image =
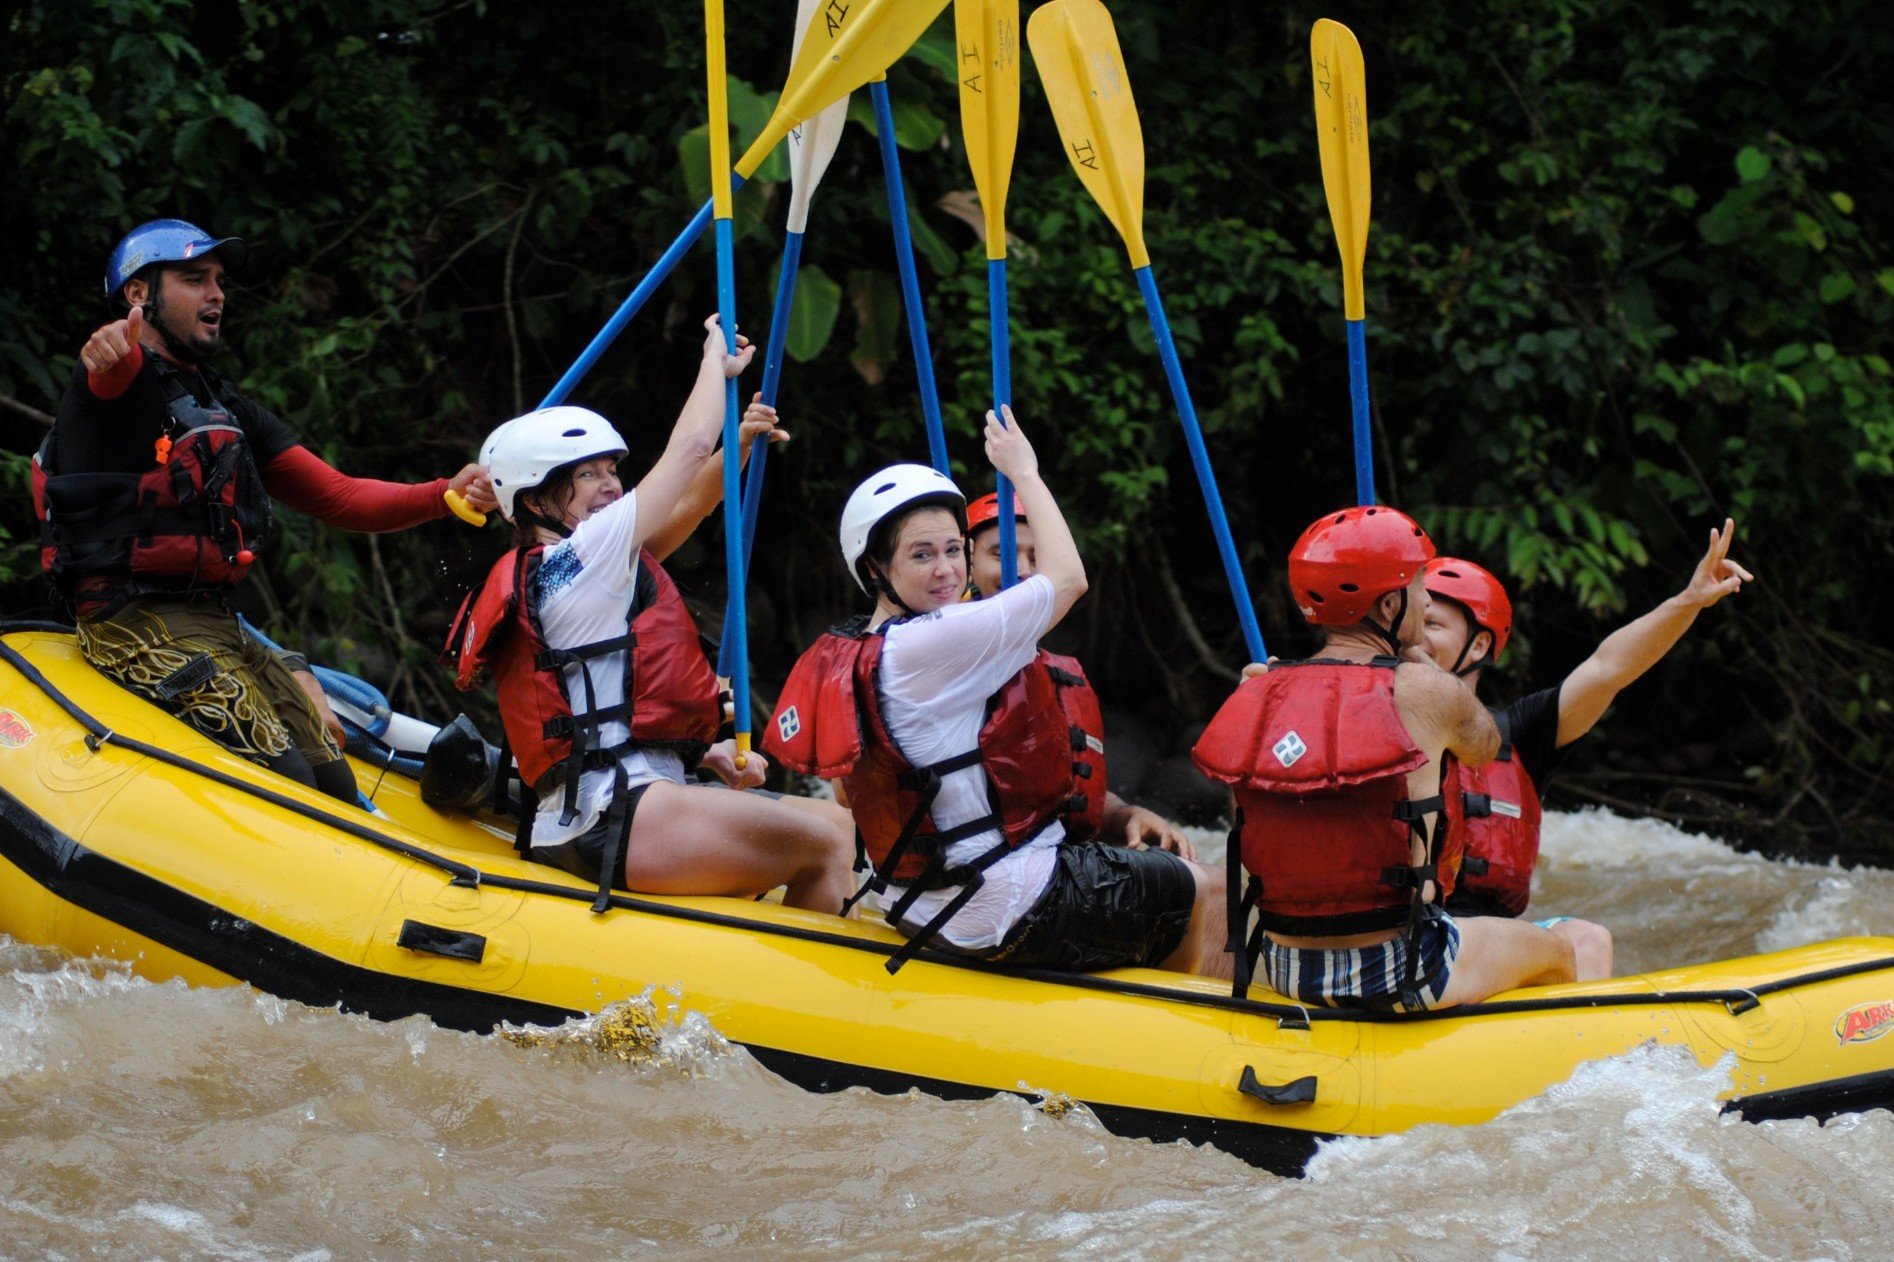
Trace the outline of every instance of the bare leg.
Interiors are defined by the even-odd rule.
[[[854,854],[852,831],[827,814],[790,807],[781,801],[724,789],[656,782],[645,791],[633,822],[625,869],[626,887],[644,893],[749,895],[786,885],[784,904],[836,914],[850,891],[850,870]]]
[[[1613,976],[1614,958],[1614,944],[1610,930],[1598,923],[1574,919],[1553,926],[1552,932],[1569,938],[1572,943],[1576,962],[1576,981],[1588,981],[1605,979]]]
[[[1189,866],[1196,884],[1196,891],[1189,928],[1180,946],[1160,964],[1162,968],[1227,980],[1233,977],[1233,958],[1226,952],[1227,922],[1225,895],[1225,875],[1221,867],[1210,868],[1191,862]]]
[[[1461,947],[1438,1008],[1480,1001],[1496,993],[1522,986],[1552,984],[1577,980],[1573,934],[1559,932],[1575,922],[1566,922],[1549,931],[1527,922],[1499,917],[1473,917],[1455,921],[1461,932]]]

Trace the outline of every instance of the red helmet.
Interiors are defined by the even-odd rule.
[[[967,534],[969,538],[980,529],[997,522],[999,516],[997,492],[991,492],[973,501],[967,508]],[[1014,500],[1014,516],[1017,521],[1023,523],[1028,520],[1015,495]]]
[[[1441,556],[1429,561],[1425,567],[1425,587],[1431,595],[1452,601],[1464,608],[1470,617],[1474,631],[1485,629],[1493,635],[1493,645],[1483,665],[1497,660],[1509,641],[1512,624],[1512,607],[1504,587],[1495,576],[1481,566],[1463,559]]]
[[[1321,517],[1304,531],[1289,553],[1289,579],[1297,605],[1308,621],[1321,626],[1351,626],[1367,617],[1380,596],[1404,588],[1435,554],[1435,547],[1423,528],[1406,514],[1385,506],[1350,507]]]

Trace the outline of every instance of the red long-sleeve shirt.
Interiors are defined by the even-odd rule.
[[[443,494],[450,482],[445,477],[416,485],[347,476],[297,442],[270,455],[266,437],[253,434],[264,486],[273,498],[339,528],[364,532],[382,532],[406,529],[447,515]],[[104,402],[117,401],[136,380],[145,362],[145,347],[135,344],[129,353],[105,371],[87,373],[87,389],[97,399]]]

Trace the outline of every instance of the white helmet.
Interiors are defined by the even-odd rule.
[[[585,408],[562,405],[535,411],[502,424],[490,434],[481,448],[480,463],[486,467],[503,517],[514,519],[516,496],[540,486],[559,467],[602,456],[623,457],[629,449],[618,431],[600,415]]]
[[[966,498],[951,478],[926,465],[898,464],[882,469],[860,484],[848,499],[842,515],[839,536],[845,563],[863,591],[871,593],[860,563],[876,528],[887,518],[905,509],[933,503],[950,509],[964,529]]]

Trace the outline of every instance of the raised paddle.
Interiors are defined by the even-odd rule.
[[[1251,660],[1265,662],[1266,651],[1186,382],[1152,273],[1142,230],[1144,155],[1141,128],[1112,20],[1100,0],[1052,0],[1034,12],[1028,24],[1028,40],[1068,156],[1076,173],[1125,241],[1185,434]]]
[[[951,476],[921,292],[911,236],[905,192],[887,83],[883,74],[870,82],[870,92],[875,114],[897,264],[911,351],[914,356],[931,464],[940,474]]]
[[[741,409],[737,378],[726,376],[722,461],[727,588],[726,633],[720,653],[728,667],[734,705],[735,766],[745,768],[751,739],[748,670],[744,543],[739,432]],[[711,181],[714,220],[719,321],[729,355],[737,352],[733,243],[733,194],[731,181],[723,0],[704,0]]]
[[[883,72],[924,34],[948,0],[826,0],[794,58],[777,106],[764,130],[734,165],[734,177],[723,181],[732,191],[750,177],[790,130]],[[562,403],[710,225],[716,211],[714,193],[540,404],[542,408]]]
[[[791,187],[783,251],[765,356],[761,393],[764,404],[776,405],[810,202],[832,159],[846,124],[849,96],[845,94],[788,133]],[[753,451],[744,487],[745,565],[752,553],[755,518],[768,457],[768,443]],[[799,50],[808,30],[826,0],[801,0],[792,50]]]
[[[829,165],[847,121],[848,95],[844,96],[789,132],[791,187],[783,252],[765,356],[761,391],[763,403],[776,405],[803,241],[811,198]],[[753,553],[754,535],[769,452],[768,442],[755,444],[745,474],[742,512],[744,547],[743,555],[746,576]],[[823,0],[801,0],[792,50],[793,60]],[[727,655],[720,646],[718,674],[728,677]],[[721,645],[728,641],[732,628],[727,609]]]
[[[1365,343],[1364,258],[1370,218],[1371,192],[1363,60],[1357,39],[1346,26],[1326,18],[1314,23],[1310,40],[1315,118],[1325,195],[1343,267],[1343,301],[1348,349],[1357,502],[1363,506],[1376,503]]]
[[[954,0],[963,138],[982,209],[988,266],[989,310],[993,410],[1003,423],[1011,402],[1009,324],[1006,266],[1007,246],[1004,211],[1017,140],[1019,105],[1018,0]],[[1016,527],[1011,484],[1002,473],[996,479],[1002,587],[1017,582]]]

